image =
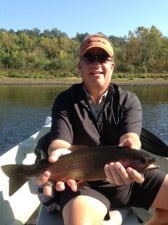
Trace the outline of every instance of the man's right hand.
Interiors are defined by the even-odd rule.
[[[49,171],[46,171],[38,177],[36,179],[36,184],[41,187],[43,187],[43,193],[47,196],[48,196],[52,197],[53,193],[53,187],[50,182],[50,175],[51,175]],[[72,152],[68,149],[64,148],[61,148],[54,150],[50,152],[49,153],[48,161],[51,163],[56,163],[56,162],[61,155],[63,155],[71,153]],[[66,182],[68,185],[72,190],[73,191],[77,191],[77,185],[76,181],[72,179],[68,179]],[[65,188],[65,182],[61,181],[57,181],[55,185],[55,189],[58,191],[63,191]]]

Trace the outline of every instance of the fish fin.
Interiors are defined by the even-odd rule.
[[[144,172],[158,169],[161,167],[158,165],[153,165],[150,167],[146,167],[144,170]]]
[[[7,165],[1,166],[1,167],[3,171],[9,178],[9,196],[10,196],[16,192],[28,179],[24,176],[25,175],[20,172],[26,167],[26,165],[18,164],[15,164],[11,165]]]
[[[78,188],[77,187],[78,190],[84,186],[86,182],[85,180],[80,180],[78,181],[77,182],[77,186]]]

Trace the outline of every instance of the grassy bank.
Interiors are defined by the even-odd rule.
[[[65,85],[77,83],[81,82],[81,78],[72,77],[68,78],[14,78],[4,77],[0,77],[0,85]],[[160,78],[131,78],[133,79],[127,78],[114,78],[113,77],[112,82],[123,85],[168,85],[168,79]]]

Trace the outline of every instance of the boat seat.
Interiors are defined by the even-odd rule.
[[[138,220],[132,209],[133,208],[122,208],[124,209],[119,209],[111,211],[110,212],[110,220],[105,221],[104,220],[103,225],[139,225]],[[48,213],[44,206],[41,206],[41,207],[36,225],[63,225],[63,221],[61,213]]]

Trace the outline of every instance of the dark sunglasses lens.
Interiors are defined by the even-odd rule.
[[[88,62],[93,63],[98,60],[98,58],[94,56],[91,56],[87,58]]]
[[[104,55],[91,55],[93,56],[90,55],[85,57],[84,58],[87,63],[92,63],[97,62],[104,63],[108,58],[108,56]]]
[[[99,57],[98,55],[98,60],[100,63],[104,63],[107,59],[108,57],[104,55],[100,55]]]

